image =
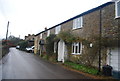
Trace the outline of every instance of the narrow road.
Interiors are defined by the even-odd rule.
[[[16,49],[14,48],[10,48],[10,51],[8,55],[3,58],[2,71],[2,79],[89,79],[89,77],[86,77],[81,74],[67,70],[68,69],[65,69],[59,65],[50,63],[49,62],[42,59],[38,57],[31,53],[27,53]]]

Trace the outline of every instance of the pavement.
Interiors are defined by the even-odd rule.
[[[2,64],[0,64],[0,68],[2,65],[2,79],[92,79],[89,77],[81,74],[64,68],[59,65],[51,63],[47,61],[40,58],[32,53],[28,53],[23,51],[21,51],[15,48],[10,48],[10,52],[2,59]]]

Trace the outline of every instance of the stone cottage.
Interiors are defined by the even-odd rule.
[[[78,63],[83,64],[94,67],[100,68],[104,65],[108,65],[112,66],[113,70],[113,75],[117,73],[119,76],[120,74],[120,52],[119,54],[120,47],[119,43],[120,29],[120,0],[115,0],[117,1],[111,1],[92,9],[80,14],[61,23],[54,26],[39,33],[35,35],[35,43],[34,41],[35,48],[34,52],[35,54],[39,54],[46,53],[46,48],[45,46],[46,42],[46,38],[50,36],[51,34],[55,34],[60,39],[54,42],[54,47],[50,47],[53,48],[54,48],[54,53],[58,54],[57,55],[57,60],[63,62],[67,60]],[[63,38],[61,37],[62,35],[63,37]]]

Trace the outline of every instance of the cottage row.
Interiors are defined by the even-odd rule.
[[[118,0],[114,1],[108,2],[102,5],[87,11],[81,14],[67,20],[48,29],[46,29],[43,31],[35,35],[34,42],[34,47],[35,45],[34,52],[35,54],[44,55],[49,51],[57,55],[57,61],[63,62],[68,60],[74,62],[82,64],[89,65],[95,67],[101,67],[108,64],[108,65],[112,66],[113,70],[113,75],[117,73],[118,74],[119,73],[120,75],[120,55],[119,51],[120,49],[118,41],[119,41],[120,31],[120,0]],[[49,48],[47,47],[50,43],[50,41],[52,41],[51,44],[54,44],[50,46],[50,50],[46,49]],[[48,39],[49,37],[49,41]]]

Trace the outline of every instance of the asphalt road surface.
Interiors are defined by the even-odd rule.
[[[2,79],[89,79],[89,77],[84,76],[81,74],[67,70],[68,69],[65,69],[59,65],[50,63],[49,62],[44,60],[37,56],[32,53],[28,53],[18,50],[15,48],[10,48],[10,51],[8,55],[3,58],[2,63],[3,61],[2,68]]]

